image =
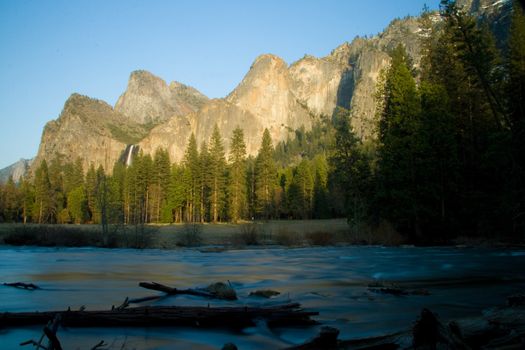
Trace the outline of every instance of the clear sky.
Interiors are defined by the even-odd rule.
[[[273,53],[292,63],[306,54],[324,56],[341,44],[359,35],[373,35],[383,30],[393,18],[419,14],[425,3],[431,8],[436,8],[439,0],[241,0],[237,1],[171,0],[162,1],[148,0],[96,0],[74,1],[0,0],[0,169],[22,158],[30,158],[36,155],[42,131],[46,122],[58,117],[65,101],[71,93],[76,92],[103,100],[113,105],[125,89],[130,72],[137,69],[145,69],[169,82],[175,80],[193,86],[210,97],[222,97],[228,94],[241,80],[255,58],[262,53]]]

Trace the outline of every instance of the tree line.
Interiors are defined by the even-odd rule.
[[[236,127],[229,142],[230,150],[226,155],[222,137],[216,125],[211,138],[198,146],[194,134],[189,137],[183,160],[179,163],[171,163],[168,152],[160,148],[152,156],[141,152],[133,156],[131,164],[127,166],[121,161],[116,162],[109,176],[101,165],[97,169],[92,165],[85,172],[80,159],[72,163],[64,162],[58,154],[50,162],[42,161],[31,178],[23,178],[18,185],[11,178],[1,189],[0,220],[8,222],[61,223],[113,223],[136,224],[144,223],[217,222],[237,222],[241,220],[283,218],[291,219],[328,217],[328,169],[327,156],[314,151],[312,159],[305,158],[295,166],[278,166],[269,131],[264,131],[259,151],[256,157],[247,157],[243,130]],[[293,141],[279,143],[280,148],[287,148]],[[341,209],[335,215],[343,215]]]

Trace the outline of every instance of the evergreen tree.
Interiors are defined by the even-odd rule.
[[[478,25],[475,18],[466,14],[457,4],[455,0],[441,0],[441,13],[445,20],[446,30],[451,34],[450,38],[455,49],[458,58],[462,63],[467,74],[473,83],[479,86],[484,95],[483,101],[487,101],[490,108],[494,124],[497,128],[503,128],[507,123],[502,102],[502,98],[498,92],[498,85],[501,81],[500,70],[495,68],[501,64],[493,36],[486,25]]]
[[[183,162],[184,170],[183,179],[186,192],[185,198],[186,206],[186,221],[192,222],[196,222],[196,212],[195,208],[197,203],[197,197],[199,188],[198,183],[200,169],[199,164],[199,155],[195,135],[192,133],[189,138]]]
[[[238,126],[233,132],[230,144],[230,151],[229,160],[230,164],[229,171],[229,217],[231,221],[235,223],[246,214],[246,191],[247,187],[246,170],[246,146],[244,140],[244,135],[243,130]]]
[[[352,229],[361,229],[362,225],[368,222],[370,213],[371,189],[371,177],[370,162],[363,149],[363,147],[351,129],[350,124],[350,115],[349,111],[342,108],[338,108],[334,116],[334,121],[336,130],[334,146],[330,158],[330,164],[333,169],[333,189],[329,200],[333,203],[338,195],[342,195],[344,204],[344,210]]]
[[[69,214],[73,223],[80,224],[84,222],[87,216],[87,201],[85,187],[81,185],[69,191],[67,198]]]
[[[379,112],[379,139],[380,143],[378,176],[379,184],[377,195],[382,216],[395,224],[398,229],[415,239],[421,239],[420,205],[418,198],[419,189],[418,172],[421,154],[419,134],[420,130],[420,103],[415,81],[411,72],[411,63],[404,48],[400,45],[391,53],[391,64],[387,73],[383,95],[382,108]]]
[[[66,195],[64,189],[64,180],[63,173],[64,165],[63,156],[59,154],[55,154],[54,158],[51,161],[48,168],[49,178],[53,194],[52,195],[52,204],[53,212],[49,222],[55,223],[53,222],[68,223],[67,214],[67,210],[63,210],[66,208]],[[65,220],[61,220],[60,218],[64,218],[65,213]]]
[[[292,185],[297,186],[298,192],[297,200],[298,200],[297,206],[299,210],[298,216],[303,219],[307,219],[311,218],[312,204],[313,199],[314,179],[310,167],[308,160],[302,160],[297,167],[294,175]]]
[[[163,149],[157,149],[154,155],[152,173],[152,183],[150,187],[150,217],[152,222],[159,222],[161,219],[161,210],[167,199],[167,195],[171,172],[169,155],[167,151]]]
[[[108,199],[108,219],[110,223],[119,224],[125,223],[125,205],[124,196],[126,173],[127,169],[124,163],[117,161],[114,165],[112,175],[107,179],[109,196]]]
[[[515,237],[521,235],[522,239],[525,235],[525,192],[525,143],[522,141],[525,140],[525,16],[523,6],[520,6],[519,1],[515,0],[513,4],[512,18],[508,43],[508,53],[507,62],[508,82],[506,90],[508,98],[508,112],[511,126],[512,138],[511,144],[513,159],[511,168],[516,170],[508,175],[513,178],[512,184],[509,189],[509,195],[508,202],[512,203],[512,207],[510,208],[512,229]]]
[[[173,164],[170,177],[167,200],[166,204],[163,209],[163,222],[182,222],[184,219],[183,213],[187,190],[185,181],[183,181],[184,178],[185,168],[176,164]]]
[[[248,217],[252,219],[255,217],[256,213],[256,169],[256,160],[253,156],[249,156],[246,160],[246,168],[247,190],[247,201]]]
[[[20,198],[17,187],[11,175],[3,187],[3,191],[0,192],[3,210],[3,218],[5,222],[13,222],[18,221],[19,212],[20,204]]]
[[[255,209],[257,214],[264,218],[268,218],[271,216],[273,208],[272,207],[277,172],[273,158],[273,150],[272,141],[268,129],[265,129],[263,135],[260,148],[255,163],[255,196],[256,204]]]
[[[136,202],[138,213],[138,224],[148,223],[150,220],[149,212],[150,204],[150,188],[152,184],[152,176],[153,160],[149,154],[144,155],[142,150],[137,158],[135,166],[137,170],[136,175],[136,194],[137,202]]]
[[[419,192],[422,229],[427,233],[427,239],[437,239],[446,237],[457,230],[456,223],[457,204],[459,200],[458,186],[459,182],[459,166],[457,154],[457,143],[454,117],[451,112],[448,94],[443,86],[427,82],[422,82],[419,90],[421,97],[421,114],[419,138],[420,138],[421,155],[417,181],[420,183]]]
[[[211,156],[207,144],[204,140],[201,145],[199,157],[199,163],[198,180],[197,178],[199,191],[197,193],[197,200],[199,203],[199,212],[198,216],[202,224],[210,218],[211,208],[211,188],[213,180],[212,175],[211,161]]]
[[[63,169],[63,190],[66,195],[72,190],[77,188],[80,186],[84,185],[84,173],[81,159],[78,157],[74,163],[68,163],[64,164]]]
[[[219,219],[219,217],[224,206],[225,182],[226,168],[225,153],[222,138],[217,125],[215,125],[210,141],[210,164],[209,168],[210,172],[210,202],[211,206],[212,222],[216,223]]]
[[[329,210],[330,206],[328,194],[328,165],[326,157],[324,154],[315,157],[313,163],[314,161],[314,174],[313,207],[313,217],[317,219],[325,219],[329,217]]]
[[[35,172],[34,186],[35,188],[35,199],[32,211],[34,214],[34,218],[37,223],[50,223],[55,212],[54,201],[54,192],[50,183],[47,163],[44,159]]]
[[[86,195],[88,214],[89,219],[93,223],[100,223],[100,210],[97,199],[98,191],[97,175],[93,162],[89,168],[86,175]]]
[[[21,198],[21,208],[22,222],[25,224],[32,220],[32,213],[33,203],[35,202],[34,193],[34,186],[27,178],[23,177],[20,181],[19,185]]]

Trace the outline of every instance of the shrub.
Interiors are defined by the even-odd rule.
[[[275,242],[280,245],[287,246],[298,246],[303,244],[303,237],[300,233],[291,232],[286,229],[280,228],[277,232],[277,233],[274,237]]]
[[[260,243],[260,239],[258,229],[256,224],[244,224],[240,226],[240,231],[238,235],[236,236],[237,240],[237,244],[238,243],[242,245],[259,245]]]
[[[203,242],[202,233],[202,225],[195,223],[188,223],[184,225],[183,230],[177,242],[177,245],[187,247],[199,246]]]

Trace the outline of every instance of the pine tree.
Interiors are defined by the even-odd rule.
[[[152,177],[153,160],[149,154],[144,155],[141,150],[136,161],[136,191],[137,201],[136,203],[138,211],[138,224],[148,223],[150,220],[149,214],[150,202],[150,189],[153,180]]]
[[[88,213],[89,220],[93,223],[100,223],[100,209],[97,201],[98,189],[97,176],[95,168],[93,164],[91,164],[87,172],[86,177],[86,194]]]
[[[457,54],[457,58],[462,62],[466,72],[473,83],[478,85],[483,93],[484,97],[483,101],[487,101],[490,108],[494,125],[500,129],[506,126],[508,122],[504,113],[502,98],[499,93],[498,85],[501,80],[500,74],[501,70],[495,68],[502,64],[495,45],[495,41],[489,29],[486,25],[479,26],[476,22],[475,18],[466,14],[463,10],[461,10],[454,0],[441,0],[441,13],[444,18],[447,29]]]
[[[152,183],[150,187],[150,213],[151,221],[158,222],[161,220],[161,209],[167,198],[167,192],[169,184],[171,171],[169,155],[167,151],[160,148],[156,150],[153,161],[152,176]]]
[[[186,205],[186,221],[192,222],[196,222],[196,212],[195,208],[197,203],[198,185],[198,180],[200,171],[199,162],[199,155],[195,135],[192,133],[189,138],[183,162],[184,170],[183,179],[186,192],[185,199]]]
[[[508,201],[512,203],[512,207],[510,210],[512,217],[511,221],[515,236],[521,235],[523,239],[525,235],[525,195],[525,143],[522,141],[525,140],[525,19],[524,8],[515,0],[513,5],[513,9],[508,46],[507,68],[508,76],[508,82],[506,91],[508,98],[508,110],[511,127],[512,137],[511,147],[512,147],[513,160],[511,168],[516,169],[516,173],[510,174],[513,178],[513,183],[509,190],[511,192]]]
[[[216,223],[218,220],[224,206],[225,180],[226,167],[225,154],[222,138],[217,125],[215,125],[210,141],[210,202],[211,206],[212,222]]]
[[[307,219],[311,218],[312,205],[313,197],[314,181],[314,177],[311,171],[309,162],[303,159],[299,164],[296,169],[295,175],[293,179],[293,183],[298,185],[299,193],[299,199],[300,217],[303,219]]]
[[[459,209],[456,205],[459,201],[458,187],[459,181],[459,164],[457,154],[457,143],[454,117],[451,112],[449,98],[445,88],[441,85],[423,81],[419,90],[421,98],[421,122],[419,135],[422,155],[418,173],[419,191],[418,195],[422,207],[421,216],[422,228],[432,239],[445,237],[457,231],[455,226],[456,216]]]
[[[386,76],[383,99],[383,107],[380,111],[379,138],[380,142],[378,179],[379,179],[378,199],[380,203],[378,207],[382,209],[382,215],[396,225],[398,229],[415,239],[421,239],[420,204],[418,200],[418,170],[421,151],[419,146],[420,116],[420,103],[415,81],[412,75],[410,58],[400,44],[391,54],[391,64]]]
[[[199,160],[198,167],[199,165],[198,178],[198,184],[197,201],[199,204],[198,214],[197,216],[202,224],[210,218],[211,208],[211,188],[213,179],[212,177],[211,156],[206,141],[203,141],[200,148]]]
[[[509,109],[511,125],[515,135],[515,139],[520,140],[524,140],[525,130],[525,16],[523,8],[519,5],[518,1],[514,1],[508,46],[508,52],[507,67],[509,78],[507,93],[509,97]],[[521,146],[523,152],[523,143],[519,142],[517,146]],[[523,160],[525,157],[521,157]]]
[[[253,156],[249,156],[246,160],[246,173],[247,185],[246,189],[247,195],[247,203],[248,217],[253,220],[256,214],[256,175],[255,171],[256,165],[256,160]]]
[[[56,222],[67,223],[67,210],[63,210],[66,208],[66,194],[64,190],[64,180],[63,171],[64,165],[63,156],[60,154],[55,154],[54,158],[51,161],[48,168],[49,178],[53,194],[52,197],[53,202],[52,203],[52,215],[49,222],[55,223]],[[64,217],[64,213],[66,217],[66,220],[60,220],[60,217]]]
[[[167,201],[163,209],[163,222],[171,223],[172,222],[180,222],[184,221],[183,212],[187,191],[186,184],[183,180],[184,176],[185,168],[176,164],[173,164],[168,189]]]
[[[313,207],[313,217],[317,219],[325,219],[329,217],[329,209],[330,207],[328,193],[328,165],[326,157],[324,154],[315,157],[313,163],[314,161],[314,174]]]
[[[371,203],[371,185],[370,181],[371,177],[370,163],[358,139],[351,129],[350,122],[350,114],[348,110],[341,108],[337,108],[334,118],[335,127],[336,129],[334,146],[329,160],[333,171],[333,184],[335,188],[330,198],[330,202],[336,201],[335,196],[342,195],[344,203],[344,210],[352,229],[360,230],[362,225],[368,222]]]
[[[20,198],[18,189],[11,175],[3,188],[1,195],[3,210],[3,216],[5,222],[13,222],[18,221],[19,212],[20,204]]]
[[[108,226],[108,204],[109,200],[107,178],[102,165],[99,165],[96,171],[96,197],[97,207],[99,208],[100,216],[100,222],[102,230],[102,233],[105,245],[107,245],[107,240],[109,231]]]
[[[125,223],[125,202],[124,197],[126,173],[127,171],[125,164],[119,161],[114,164],[112,175],[107,179],[108,185],[109,196],[108,211],[108,219],[110,223],[119,224]]]
[[[263,135],[260,148],[256,159],[255,168],[255,195],[256,205],[255,209],[257,214],[266,219],[270,217],[272,213],[272,205],[277,173],[273,157],[273,150],[272,141],[268,129],[265,129]]]
[[[67,198],[69,214],[73,223],[78,224],[84,223],[87,215],[87,205],[86,192],[84,187],[85,186],[81,185],[69,191]]]
[[[124,221],[126,224],[130,224],[135,223],[135,213],[136,191],[136,167],[133,166],[133,162],[131,165],[125,169],[124,176],[123,187],[123,191],[122,195],[123,203]]]
[[[246,192],[247,188],[246,169],[246,146],[244,140],[244,135],[243,130],[238,126],[233,132],[230,144],[229,165],[229,217],[231,221],[235,223],[240,219],[246,215]]]
[[[22,218],[22,222],[25,224],[32,220],[32,208],[35,201],[34,194],[34,186],[27,178],[23,177],[20,181],[19,187],[20,187]]]
[[[34,187],[35,185],[35,199],[32,211],[34,214],[34,218],[37,223],[49,223],[51,220],[54,213],[54,192],[50,183],[47,163],[44,159],[35,172]]]
[[[74,163],[67,163],[63,165],[63,190],[66,195],[72,190],[84,184],[84,174],[82,162],[78,157]]]

